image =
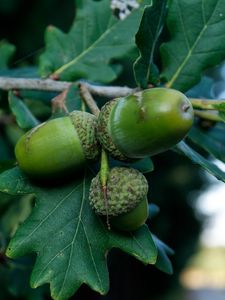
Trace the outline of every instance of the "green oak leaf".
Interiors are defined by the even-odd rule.
[[[144,12],[141,22],[140,26],[136,35],[136,43],[140,51],[140,55],[134,64],[134,71],[137,84],[143,88],[147,88],[149,82],[155,81],[155,74],[157,74],[157,69],[154,63],[155,56],[158,49],[158,41],[164,25],[166,13],[166,0],[155,0],[152,5],[146,6]]]
[[[173,267],[169,257],[170,255],[174,255],[174,251],[168,246],[158,238],[154,235],[153,234],[153,239],[158,249],[158,255],[156,265],[155,263],[156,268],[157,268],[163,272],[171,275],[172,273],[173,275]]]
[[[224,0],[209,0],[205,1],[201,0],[169,0],[169,6],[167,23],[171,38],[169,42],[164,43],[161,47],[161,54],[163,66],[161,76],[162,81],[167,82],[165,86],[177,89],[181,91],[186,91],[199,82],[203,71],[204,70],[219,63],[225,59],[225,45],[224,41],[225,37],[225,33],[224,29],[225,25],[225,4]]]
[[[18,126],[23,129],[27,130],[32,128],[36,126],[40,123],[32,113],[26,105],[19,97],[15,96],[13,92],[9,92],[9,105],[13,114],[15,115]]]
[[[102,220],[95,215],[89,205],[88,196],[90,181],[90,177],[85,176],[81,179],[75,180],[69,184],[58,187],[42,187],[35,185],[16,167],[1,174],[0,179],[0,191],[12,194],[24,194],[31,193],[36,195],[36,203],[32,213],[28,218],[18,229],[15,235],[12,239],[7,250],[7,256],[14,258],[33,252],[37,253],[37,259],[31,277],[31,286],[35,288],[46,283],[50,284],[51,295],[53,299],[62,300],[67,299],[72,296],[84,282],[93,289],[101,294],[107,293],[109,286],[109,278],[106,260],[106,255],[109,250],[114,247],[121,249],[146,264],[155,264],[157,256],[157,251],[150,232],[145,225],[133,233],[124,234],[108,230]]]
[[[218,112],[218,114],[222,121],[225,122],[225,103],[220,103],[222,104],[218,104],[214,105],[214,107]]]
[[[219,111],[220,112],[221,112],[225,113],[225,105],[224,101],[220,101],[223,103],[215,104],[213,105],[215,109]]]
[[[217,179],[222,181],[225,182],[225,172],[224,172],[217,167],[214,163],[209,160],[208,160],[201,155],[189,146],[184,142],[183,141],[179,143],[172,149],[179,153],[184,155],[187,157],[194,163],[201,166],[202,168],[210,174],[217,178]]]
[[[223,141],[212,136],[208,133],[206,133],[202,130],[194,126],[191,130],[188,135],[188,138],[199,147],[203,149],[216,158],[224,162],[225,162],[225,145]]]
[[[11,44],[4,40],[0,41],[0,69],[7,69],[8,65],[8,64],[10,61],[15,52],[16,49],[14,45]]]
[[[94,81],[105,82],[109,82],[115,79],[118,75],[118,69],[113,62],[125,56],[135,47],[134,36],[139,24],[144,5],[144,2],[139,9],[135,9],[125,20],[118,20],[112,13],[109,0],[96,1],[90,0],[76,0],[76,16],[75,21],[68,34],[64,33],[58,29],[52,26],[48,27],[45,38],[46,42],[46,50],[40,58],[40,70],[41,76],[46,77],[51,74],[56,79],[72,81],[82,78]],[[148,0],[143,1],[149,3]]]
[[[221,119],[222,122],[225,122],[225,113],[223,112],[219,112],[219,114],[218,114]]]

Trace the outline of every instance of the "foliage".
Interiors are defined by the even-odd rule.
[[[94,214],[88,204],[88,194],[90,181],[99,168],[98,163],[88,166],[86,172],[70,180],[54,185],[32,181],[23,174],[15,164],[13,149],[18,138],[24,131],[32,128],[44,120],[64,115],[62,111],[50,112],[51,99],[58,93],[42,91],[20,91],[16,93],[9,91],[8,98],[2,93],[0,116],[0,180],[0,213],[5,223],[13,224],[7,232],[3,232],[5,243],[10,240],[7,250],[3,246],[1,253],[7,263],[6,268],[10,279],[10,269],[7,264],[18,262],[18,257],[34,252],[36,256],[35,264],[25,257],[22,265],[28,265],[29,271],[20,285],[19,280],[14,284],[20,288],[10,289],[19,291],[17,297],[21,296],[20,291],[25,290],[23,297],[28,299],[31,292],[27,282],[32,267],[31,285],[34,289],[49,282],[51,298],[61,300],[70,298],[83,283],[103,295],[107,293],[109,288],[109,277],[107,263],[107,252],[113,248],[118,248],[146,264],[152,264],[165,273],[172,274],[173,270],[169,257],[174,251],[149,231],[149,226],[145,225],[135,232],[126,234],[107,229],[105,222]],[[36,77],[38,68],[41,76],[73,82],[77,80],[86,80],[94,84],[118,83],[126,65],[133,66],[137,85],[142,88],[146,88],[150,85],[163,85],[200,96],[197,84],[202,77],[204,70],[221,62],[225,57],[224,28],[225,16],[225,3],[221,0],[200,1],[172,0],[141,1],[139,7],[132,10],[124,20],[120,20],[110,7],[110,0],[75,0],[76,9],[75,18],[70,30],[66,33],[53,26],[48,26],[45,36],[45,48],[39,59],[38,65],[21,66],[15,69],[9,69],[8,64],[15,51],[15,47],[4,40],[0,44],[0,76]],[[173,150],[185,156],[221,181],[225,181],[225,174],[211,160],[211,156],[224,162],[225,150],[224,131],[224,103],[214,103],[210,109],[220,118],[220,122],[209,122],[208,128],[203,128],[200,118],[196,117],[195,123],[186,140],[175,146]],[[75,84],[70,87],[64,100],[68,111],[84,109],[78,88]],[[148,176],[154,170],[153,159],[147,158],[140,161],[124,165],[136,168]],[[22,203],[22,219],[19,213],[9,214],[5,213],[16,204]],[[35,299],[43,299],[46,292],[42,287],[33,292]],[[110,159],[110,166],[121,165],[125,163]],[[129,76],[125,76],[122,81],[129,85]],[[139,55],[134,61],[132,54],[139,50]],[[99,103],[104,103],[106,99],[99,98]],[[9,289],[4,297],[11,294]],[[150,205],[150,212],[155,207]]]

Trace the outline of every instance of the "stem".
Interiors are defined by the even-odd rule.
[[[82,101],[81,106],[81,110],[82,112],[86,112],[86,106],[84,101]]]
[[[34,79],[22,78],[4,77],[0,77],[0,90],[7,90],[5,91],[14,90],[35,90],[48,91],[61,92],[69,88],[74,83],[65,81],[58,81],[51,79]],[[128,87],[112,86],[101,86],[88,83],[84,82],[77,82],[74,84],[81,84],[86,86],[90,93],[100,96],[111,98],[126,96],[135,92],[139,89],[133,89]]]
[[[105,150],[103,149],[102,148],[101,155],[101,161],[100,178],[102,186],[106,186],[108,177],[109,170],[109,166],[107,154]]]
[[[225,104],[225,100],[211,99],[201,99],[193,98],[189,98],[194,108],[203,109],[212,110],[216,110],[216,106],[221,104]]]
[[[108,229],[110,230],[111,228],[109,220],[108,209],[108,204],[107,187],[107,183],[109,171],[109,166],[108,159],[106,151],[102,148],[101,157],[101,162],[100,175],[100,179],[103,195],[105,204],[106,212],[106,221]]]
[[[53,113],[56,112],[57,109],[60,109],[60,111],[64,111],[67,115],[69,112],[66,105],[66,97],[68,92],[68,88],[67,90],[65,90],[61,93],[55,97],[51,100],[52,107],[52,111]]]
[[[206,119],[212,121],[221,122],[222,120],[218,114],[211,112],[204,111],[194,110],[195,115],[201,118]]]
[[[101,153],[101,160],[100,177],[100,181],[104,200],[106,211],[106,221],[108,229],[110,230],[111,228],[109,220],[108,209],[107,189],[107,182],[109,170],[109,166],[108,159],[106,151],[102,148]],[[100,111],[98,107],[88,89],[85,84],[80,84],[79,86],[80,90],[80,94],[82,99],[84,102],[89,108],[94,115],[98,117]]]
[[[81,97],[86,105],[88,106],[92,113],[96,116],[98,116],[100,111],[92,96],[89,91],[85,84],[79,84],[80,92]]]

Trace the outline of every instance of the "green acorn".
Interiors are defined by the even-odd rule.
[[[103,190],[99,174],[92,180],[91,184],[89,197],[91,206],[98,215],[109,217],[109,222],[114,227],[121,230],[134,230],[144,224],[148,215],[147,195],[148,189],[148,184],[146,179],[143,174],[132,168],[116,167],[111,169],[108,175],[107,181],[106,194]]]
[[[193,123],[193,109],[191,104],[187,97],[177,90],[164,88],[151,88],[126,97],[116,99],[111,102],[106,103],[99,114],[97,128],[97,137],[104,148],[114,157],[119,160],[136,159],[154,155],[166,151],[183,139],[190,129]]]
[[[110,220],[110,224],[111,224],[113,228],[123,231],[132,231],[136,230],[143,225],[146,221],[148,217],[148,202],[147,198],[145,198],[133,209],[130,211],[124,214],[120,215],[116,217],[112,217]]]
[[[55,119],[48,121],[37,126],[22,136],[16,145],[15,149],[15,153],[19,166],[25,173],[34,178],[41,179],[53,179],[67,176],[84,168],[84,166],[88,160],[95,159],[99,153],[98,143],[96,137],[96,117],[90,113],[78,111],[73,111],[68,116]]]

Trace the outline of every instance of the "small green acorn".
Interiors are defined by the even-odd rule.
[[[166,151],[183,139],[190,129],[193,123],[194,118],[192,105],[186,96],[177,90],[164,88],[151,88],[126,97],[114,99],[104,105],[98,117],[97,132],[97,137],[104,148],[114,157],[119,160],[136,159],[154,155]]]
[[[98,143],[96,137],[96,117],[90,113],[78,111],[73,111],[67,116],[51,120],[41,124],[33,128],[20,138],[15,148],[15,153],[19,166],[25,173],[34,178],[39,179],[51,179],[64,177],[83,169],[87,161],[96,158],[99,153]]]
[[[108,175],[107,181],[106,194],[104,194],[100,178],[100,173],[92,180],[90,190],[89,198],[91,207],[92,207],[97,215],[109,217],[109,223],[115,228],[126,231],[135,230],[145,223],[148,216],[147,194],[148,190],[148,184],[146,179],[142,173],[135,169],[122,167],[116,167],[111,169]]]

